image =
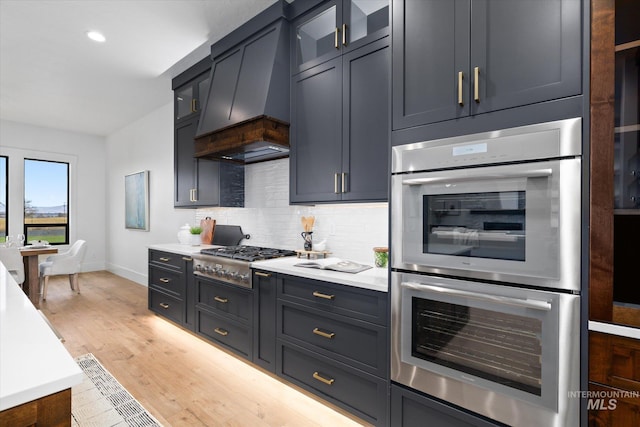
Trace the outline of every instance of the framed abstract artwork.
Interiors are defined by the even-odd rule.
[[[149,171],[143,171],[125,175],[125,228],[129,229],[149,231]]]

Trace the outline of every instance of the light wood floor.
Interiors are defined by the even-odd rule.
[[[72,293],[66,276],[53,277],[49,282],[47,300],[41,303],[41,309],[65,340],[64,344],[73,357],[92,352],[104,366],[165,426],[248,426],[255,427],[278,426],[359,426],[367,424],[324,402],[227,353],[155,315],[147,309],[147,288],[107,272],[82,273],[79,278],[81,295]]]

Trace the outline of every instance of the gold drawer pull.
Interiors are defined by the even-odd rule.
[[[317,371],[313,373],[313,378],[327,385],[331,386],[335,380],[334,378],[329,379],[322,377]]]
[[[335,297],[335,295],[330,295],[322,293],[318,291],[314,291],[312,295],[315,297],[329,300],[333,300]]]
[[[227,298],[223,298],[218,296],[216,296],[215,295],[214,300],[221,303],[227,303],[228,301],[228,299]]]
[[[159,281],[163,283],[169,283],[170,281],[170,279],[164,278],[160,278]]]
[[[164,262],[169,262],[170,260],[170,258],[162,257],[158,259],[161,261]]]
[[[227,336],[229,332],[223,329],[219,328],[215,328],[214,331],[215,332],[220,335],[225,336]]]
[[[313,331],[314,334],[321,336],[328,339],[332,339],[335,335],[336,334],[332,332],[328,333],[320,330],[318,328],[314,328]]]
[[[168,309],[170,307],[169,304],[165,303],[160,303],[160,305],[159,303],[160,307],[164,309]]]
[[[193,258],[189,257],[182,257],[183,260],[189,262],[193,260]]]
[[[271,277],[271,274],[267,273],[264,273],[262,272],[257,271],[256,270],[255,275],[263,277]]]

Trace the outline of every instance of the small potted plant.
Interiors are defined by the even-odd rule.
[[[202,228],[199,226],[192,226],[194,227],[190,227],[191,238],[191,242],[193,246],[199,246],[201,243],[201,238]]]

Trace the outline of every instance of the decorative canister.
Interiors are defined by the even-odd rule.
[[[374,262],[376,267],[378,267],[383,268],[387,266],[388,260],[388,248],[386,247],[375,247],[373,248],[374,252]]]
[[[190,245],[192,241],[190,229],[190,226],[187,222],[184,226],[180,227],[179,231],[177,235],[179,243],[182,244],[186,245]]]

